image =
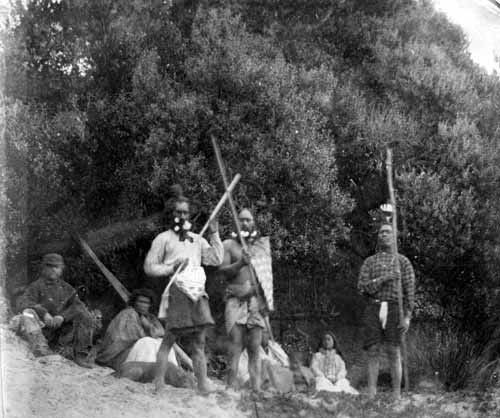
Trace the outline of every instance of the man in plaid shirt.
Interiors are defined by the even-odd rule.
[[[384,223],[380,228],[378,234],[378,253],[366,259],[361,268],[358,284],[358,290],[368,299],[363,320],[364,324],[364,347],[368,353],[368,393],[371,397],[375,396],[379,367],[379,356],[382,343],[386,343],[387,352],[390,362],[390,368],[394,397],[399,398],[400,394],[402,371],[400,346],[402,333],[408,332],[415,296],[415,277],[413,268],[409,260],[404,256],[398,253],[397,258],[391,252],[394,236],[392,226]],[[399,276],[397,267],[398,260],[402,285],[404,318],[401,324],[399,318],[398,295],[398,286]]]

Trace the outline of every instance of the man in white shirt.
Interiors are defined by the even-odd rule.
[[[218,266],[222,263],[224,254],[222,243],[219,236],[217,219],[211,223],[208,230],[209,242],[199,235],[190,232],[190,201],[183,195],[181,190],[177,189],[176,195],[170,202],[173,223],[170,229],[160,234],[155,238],[145,259],[144,268],[146,274],[151,277],[170,278],[180,266],[185,265],[184,269],[175,277],[175,282],[168,291],[163,293],[159,314],[160,319],[166,320],[166,331],[158,355],[154,382],[158,391],[165,386],[164,378],[168,365],[168,354],[178,335],[189,335],[193,342],[192,360],[199,391],[205,393],[212,391],[207,376],[207,369],[205,353],[206,329],[215,324],[211,314],[205,287],[206,277],[202,265]],[[169,282],[165,279],[165,286]]]

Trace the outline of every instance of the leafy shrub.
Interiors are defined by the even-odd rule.
[[[445,325],[440,327],[420,325],[414,328],[409,335],[407,346],[410,381],[417,382],[423,378],[436,382],[439,381],[446,390],[453,391],[464,389],[483,389],[493,385],[497,371],[498,361],[491,361],[483,349],[484,347],[471,335],[450,325]]]

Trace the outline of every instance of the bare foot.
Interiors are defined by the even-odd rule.
[[[238,391],[240,390],[240,386],[236,380],[235,381],[227,383],[226,388],[227,389],[234,391]]]
[[[153,381],[153,383],[155,386],[155,393],[160,393],[164,391],[165,391],[167,385],[165,383],[163,378],[161,379],[156,379],[156,377]]]
[[[226,386],[225,391],[225,393],[229,395],[230,396],[239,396],[240,392],[229,386]]]
[[[215,385],[208,381],[203,382],[205,383],[200,383],[198,386],[198,392],[202,395],[207,395],[216,391],[217,389],[215,386]]]
[[[262,388],[260,387],[255,387],[251,389],[251,391],[253,394],[260,395],[264,392]]]
[[[368,399],[372,400],[376,398],[377,393],[376,389],[368,388],[367,392],[366,392]]]

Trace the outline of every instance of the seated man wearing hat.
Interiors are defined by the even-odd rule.
[[[63,257],[58,254],[47,254],[43,257],[41,270],[39,278],[28,286],[17,302],[18,311],[22,313],[22,318],[20,326],[20,332],[28,341],[35,356],[42,356],[50,354],[49,343],[57,343],[64,340],[65,335],[72,332],[74,362],[83,367],[92,368],[94,363],[88,358],[92,347],[92,340],[94,328],[94,319],[84,304],[78,297],[77,291],[62,279],[64,264]]]

